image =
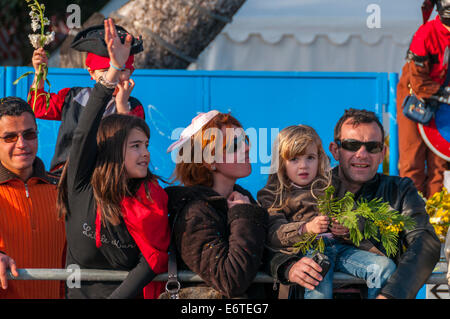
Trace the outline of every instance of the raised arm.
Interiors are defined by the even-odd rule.
[[[42,78],[36,86],[37,76],[42,65],[48,63],[48,58],[44,49],[40,48],[33,51],[32,64],[35,71],[35,75],[28,94],[28,102],[33,108],[36,117],[41,119],[52,120],[61,120],[61,114],[65,99],[71,88],[65,88],[56,93],[49,93],[44,90],[44,81]],[[47,102],[47,97],[49,98]]]
[[[110,100],[115,87],[118,82],[119,76],[119,71],[115,67],[110,67],[103,78],[95,85],[92,93],[80,117],[78,125],[75,131],[69,157],[67,172],[68,188],[72,187],[77,188],[90,182],[91,175],[96,161],[97,149],[96,135],[106,106]],[[105,39],[112,66],[123,65],[129,56],[132,37],[128,35],[124,43],[122,44],[111,19],[105,20]]]

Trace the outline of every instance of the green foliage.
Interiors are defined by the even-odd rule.
[[[340,199],[334,198],[334,186],[329,186],[325,191],[324,195],[318,198],[318,205],[320,213],[336,219],[339,224],[349,229],[349,237],[355,246],[359,246],[362,240],[367,239],[372,239],[381,243],[385,249],[388,256],[394,256],[398,251],[398,233],[405,230],[412,230],[415,226],[415,222],[411,217],[401,215],[398,211],[392,210],[388,203],[384,202],[379,198],[373,199],[369,201],[362,199],[355,202],[353,193],[348,192]],[[301,240],[293,246],[304,253],[311,249],[318,250],[323,252],[324,246],[322,237],[317,240],[317,234],[303,234]],[[321,244],[317,241],[321,240]]]
[[[298,242],[293,246],[298,249],[297,250],[296,252],[300,251],[303,253],[301,254],[306,254],[307,251],[312,250],[316,250],[322,252],[324,252],[325,248],[325,244],[322,237],[317,239],[317,234],[311,233],[303,233],[299,242]]]
[[[13,85],[17,85],[18,82],[22,79],[32,74],[34,74],[34,71],[29,71],[23,74],[13,82]]]

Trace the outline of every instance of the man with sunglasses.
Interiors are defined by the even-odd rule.
[[[32,109],[24,100],[14,97],[0,98],[0,299],[56,298],[63,297],[59,281],[29,281],[17,280],[8,282],[6,274],[9,269],[13,276],[18,276],[17,268],[62,268],[64,264],[63,253],[65,242],[64,224],[62,220],[58,220],[56,211],[57,179],[47,174],[43,163],[36,155],[38,146],[36,121]]]
[[[393,258],[397,265],[397,269],[381,290],[380,295],[376,298],[383,299],[389,298],[404,299],[415,298],[416,294],[426,281],[440,257],[440,243],[430,223],[425,208],[425,202],[418,193],[411,179],[385,175],[377,172],[379,166],[382,162],[386,151],[384,144],[384,132],[382,124],[374,113],[366,110],[348,109],[337,123],[334,132],[334,141],[330,145],[330,152],[339,163],[333,170],[333,184],[336,189],[336,196],[342,196],[348,191],[355,193],[355,201],[363,198],[369,201],[378,198],[390,204],[391,208],[402,214],[413,217],[416,222],[415,230],[404,231],[399,234],[399,253]],[[271,259],[271,272],[284,284],[295,283],[310,289],[318,284],[321,279],[319,273],[322,269],[311,258],[285,255],[280,253]],[[348,234],[348,230],[344,226],[334,225],[331,230],[334,235],[339,236]],[[372,242],[379,253],[387,254],[380,242]]]

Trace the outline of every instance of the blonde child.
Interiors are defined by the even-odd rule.
[[[294,125],[283,129],[278,135],[272,161],[272,172],[265,187],[257,193],[258,202],[269,211],[268,239],[267,243],[269,250],[282,251],[289,254],[295,253],[293,245],[299,241],[304,233],[314,233],[323,238],[325,245],[324,253],[328,258],[331,264],[329,271],[321,281],[313,290],[305,289],[304,299],[330,299],[333,295],[333,277],[334,271],[343,272],[366,280],[368,285],[368,298],[375,298],[386,281],[394,271],[396,267],[393,261],[384,256],[360,249],[344,241],[342,236],[348,234],[348,230],[333,220],[331,227],[329,217],[320,214],[317,205],[317,197],[323,194],[327,186],[331,184],[331,175],[328,158],[322,146],[321,140],[313,128],[305,125]],[[311,257],[314,252],[310,250],[305,256]]]

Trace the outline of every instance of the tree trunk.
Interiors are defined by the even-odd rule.
[[[233,16],[246,0],[132,0],[110,15],[115,21],[119,25],[135,36],[141,35],[144,41],[144,51],[135,56],[135,68],[166,69],[184,69],[197,59],[200,54],[231,20]],[[62,57],[60,67],[77,67],[72,64],[64,64]]]

